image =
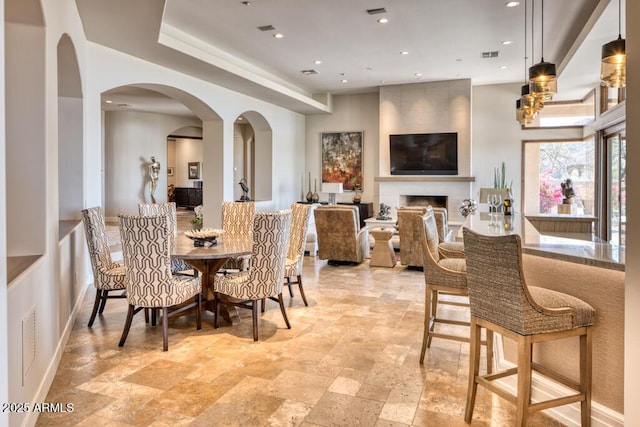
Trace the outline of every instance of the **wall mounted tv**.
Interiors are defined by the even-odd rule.
[[[389,136],[390,148],[390,175],[458,175],[458,160],[457,133],[429,133],[427,134],[405,134]]]

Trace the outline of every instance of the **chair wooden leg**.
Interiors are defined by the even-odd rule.
[[[107,290],[103,290],[101,293],[101,302],[100,307],[98,313],[101,314],[102,314],[105,308],[108,297],[109,291]]]
[[[303,285],[301,275],[298,275],[297,278],[299,290],[305,306],[308,306],[308,303],[303,289]]]
[[[261,313],[264,313],[265,312],[266,304],[266,298],[262,298],[261,301]]]
[[[163,351],[168,351],[168,307],[163,307],[162,310],[162,316],[163,336]]]
[[[144,308],[145,324],[148,324],[149,322],[149,310],[148,308]]]
[[[129,304],[128,312],[123,331],[119,344],[119,347],[123,347],[129,332],[133,317],[135,312],[135,308],[133,305]]]
[[[88,323],[88,327],[92,327],[99,308],[101,300],[102,290],[98,289],[96,289],[96,296],[94,302],[93,310]]]
[[[259,301],[255,300],[252,303],[252,309],[253,331],[253,337],[254,341],[258,341],[258,302]]]
[[[282,314],[288,329],[291,329],[291,326],[287,316],[284,304],[282,293],[281,292],[278,296],[279,303],[281,311]]]
[[[155,327],[157,323],[157,308],[151,308],[151,325]]]
[[[425,305],[425,317],[424,324],[423,339],[420,359],[420,363],[423,364],[426,351],[427,345],[429,338],[429,332],[431,320],[431,302],[432,294],[430,285],[426,285],[425,298],[426,298]]]
[[[479,365],[481,341],[481,327],[477,323],[475,318],[472,315],[470,325],[470,350],[469,373],[468,389],[465,413],[465,422],[470,423],[472,419],[478,384],[476,379],[479,374]]]
[[[287,285],[289,289],[290,298],[291,297],[295,296],[294,295],[292,290],[291,281],[290,277],[287,277]]]
[[[197,330],[201,330],[202,326],[201,317],[201,294],[200,292],[195,296],[196,308],[196,316]]]
[[[581,403],[581,423],[583,427],[589,427],[591,424],[591,399],[592,377],[592,340],[591,329],[589,326],[585,335],[580,335],[580,375],[581,391],[584,395],[584,399]]]
[[[220,311],[219,307],[220,303],[219,299],[218,294],[217,292],[214,292],[214,310],[215,314],[214,323],[214,327],[216,330],[219,326],[219,321]]]
[[[429,349],[433,338],[431,334],[435,329],[436,320],[437,314],[438,294],[438,290],[431,290],[431,309],[429,325],[429,333],[427,341],[427,346]]]
[[[531,390],[532,372],[531,368],[532,358],[532,344],[530,336],[519,336],[518,341],[517,393],[516,414],[516,425],[525,427],[527,423],[528,410],[531,400]]]

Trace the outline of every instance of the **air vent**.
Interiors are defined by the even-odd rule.
[[[367,13],[371,15],[386,13],[387,12],[385,8],[383,6],[382,8],[378,8],[370,9],[366,10]]]
[[[305,75],[311,75],[318,74],[318,72],[316,70],[312,69],[308,69],[306,70],[301,70],[301,73]]]
[[[277,29],[272,25],[264,25],[266,26],[262,26],[256,27],[261,31],[274,31]]]
[[[499,56],[499,51],[488,51],[486,52],[482,52],[481,54],[482,58],[495,58]]]

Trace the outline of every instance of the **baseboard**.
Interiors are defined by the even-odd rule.
[[[37,392],[35,398],[31,403],[31,407],[34,407],[35,403],[47,402],[46,398],[54,379],[66,345],[68,342],[74,324],[81,310],[83,301],[89,286],[87,283],[82,289],[74,305],[71,315],[68,319],[53,356],[46,370]],[[28,416],[24,418],[23,427],[27,427],[34,426],[37,420],[39,413],[34,411],[30,411]]]
[[[535,401],[553,399],[566,395],[575,391],[552,381],[534,372],[532,379],[532,397]],[[592,400],[592,406],[591,425],[594,427],[624,427],[624,415],[613,410]],[[542,412],[568,426],[581,426],[581,419],[580,404],[576,403],[549,409]],[[496,337],[494,347],[494,368],[499,371],[515,367],[514,363],[507,361],[504,357],[504,353],[502,344],[502,340]],[[510,392],[515,394],[517,389],[517,380],[515,376],[511,376],[497,380],[495,382]]]

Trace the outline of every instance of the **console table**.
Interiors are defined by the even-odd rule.
[[[184,207],[193,209],[197,206],[202,204],[202,188],[188,187],[176,187],[174,191],[175,201],[177,207]]]

